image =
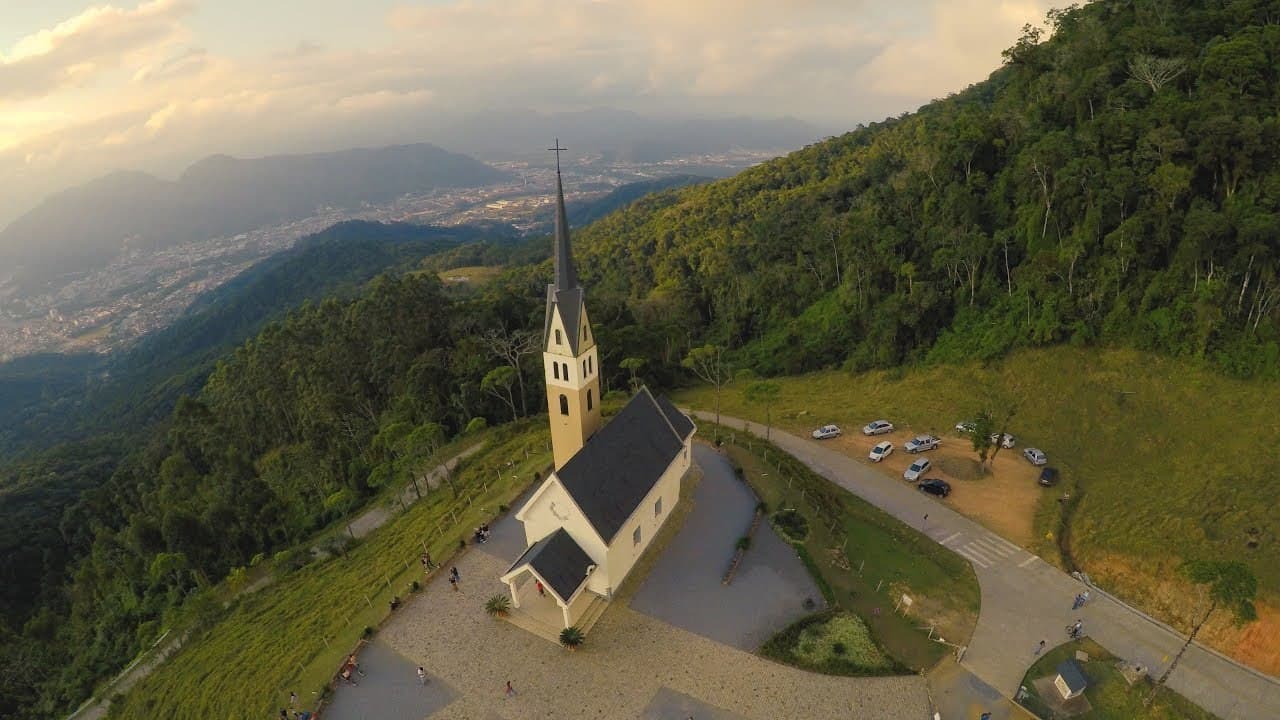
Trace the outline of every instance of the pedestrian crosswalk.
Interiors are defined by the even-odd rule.
[[[957,532],[941,540],[941,544],[948,547],[967,559],[980,568],[988,568],[1021,552],[1021,548],[999,537],[989,533],[983,533],[977,536],[967,536],[962,532]]]

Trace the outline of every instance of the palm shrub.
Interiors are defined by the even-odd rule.
[[[574,650],[584,642],[585,637],[582,630],[575,626],[571,626],[562,630],[559,636],[560,643],[569,650]]]
[[[511,607],[511,602],[510,598],[503,594],[496,594],[488,599],[485,605],[485,610],[490,616],[497,617],[503,617],[507,615]]]

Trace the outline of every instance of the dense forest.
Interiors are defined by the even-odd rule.
[[[724,345],[734,364],[768,374],[840,366],[853,369],[995,357],[1015,347],[1064,343],[1121,344],[1199,360],[1234,376],[1280,377],[1279,119],[1280,1],[1117,0],[1050,14],[1050,40],[1030,27],[988,81],[908,115],[867,126],[725,180],[648,196],[577,233],[575,249],[601,347],[607,387],[625,386],[624,359],[651,385],[686,382],[680,362],[694,345]],[[388,483],[404,481],[446,440],[476,422],[497,422],[541,409],[536,336],[541,327],[545,251],[496,243],[466,243],[443,250],[426,265],[509,264],[500,280],[469,294],[447,292],[431,274],[398,267],[357,290],[354,279],[336,297],[303,305],[268,325],[236,325],[260,332],[219,361],[212,373],[183,380],[180,357],[160,373],[187,394],[144,440],[99,434],[25,459],[7,483],[33,513],[55,518],[36,539],[15,547],[2,579],[31,590],[0,595],[0,647],[25,672],[0,674],[0,716],[51,717],[76,702],[157,635],[183,603],[261,553],[272,553],[304,540]],[[229,336],[200,325],[168,335],[171,343]],[[203,363],[221,351],[216,344],[193,356]],[[254,287],[229,290],[225,306]],[[52,478],[59,492],[41,492]]]
[[[667,318],[672,336],[703,336],[739,351],[745,363],[767,372],[793,372],[822,366],[875,367],[914,361],[993,357],[1013,347],[1062,343],[1118,343],[1205,360],[1236,376],[1279,376],[1280,236],[1280,120],[1277,116],[1280,43],[1280,3],[1261,0],[1217,2],[1134,0],[1097,3],[1049,15],[1051,41],[1029,28],[988,81],[912,114],[871,125],[719,182],[653,197],[597,223],[579,236],[583,275],[593,285],[633,299],[652,318]]]

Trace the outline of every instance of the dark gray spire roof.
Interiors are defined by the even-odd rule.
[[[510,568],[508,573],[524,565],[529,565],[546,581],[550,589],[562,600],[567,603],[578,589],[587,579],[587,570],[593,563],[591,559],[575,540],[561,527],[530,546]]]
[[[615,416],[554,474],[605,542],[610,543],[682,449],[685,441],[695,430],[693,423],[667,400],[655,397],[643,386],[621,411]]]
[[[562,291],[576,289],[581,287],[572,261],[568,223],[560,172],[557,164],[557,202],[555,222],[555,250],[554,254],[555,276],[555,290]]]

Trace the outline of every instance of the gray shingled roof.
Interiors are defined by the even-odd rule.
[[[1074,660],[1068,659],[1057,665],[1057,673],[1062,677],[1068,688],[1073,693],[1084,690],[1087,685],[1087,681],[1083,673]]]
[[[555,277],[555,285],[557,289],[563,291],[581,287],[572,261],[568,223],[560,174],[557,170],[557,205],[555,221],[555,251],[554,255]]]
[[[694,430],[693,424],[667,401],[655,399],[647,388],[642,388],[621,411],[586,443],[556,474],[562,484],[606,543],[610,543],[626,521],[683,448],[683,442]]]
[[[528,565],[547,582],[550,589],[562,600],[567,603],[578,589],[587,580],[587,568],[593,564],[591,559],[572,537],[562,527],[531,545],[509,569],[508,573],[524,565]]]

